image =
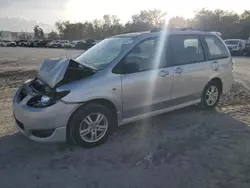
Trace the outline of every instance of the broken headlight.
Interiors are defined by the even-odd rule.
[[[71,92],[69,91],[62,91],[60,92],[55,92],[47,94],[41,95],[37,95],[31,98],[27,103],[28,106],[39,108],[42,108],[50,106],[54,104],[59,100],[65,96],[69,93]]]

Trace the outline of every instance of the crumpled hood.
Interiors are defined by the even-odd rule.
[[[71,59],[60,59],[58,60],[44,60],[44,61],[40,67],[39,73],[38,74],[38,78],[49,85],[52,89],[53,88],[60,83],[64,82],[65,84],[85,77],[90,76],[94,74],[94,71],[90,68],[80,64],[77,62]]]

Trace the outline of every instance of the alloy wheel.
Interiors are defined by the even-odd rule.
[[[219,96],[219,92],[217,87],[213,85],[212,85],[207,89],[205,97],[205,100],[208,106],[213,106],[217,101]]]
[[[94,113],[85,117],[81,123],[79,129],[80,135],[83,140],[90,143],[96,142],[103,138],[106,133],[108,129],[108,121],[104,114],[98,113]]]

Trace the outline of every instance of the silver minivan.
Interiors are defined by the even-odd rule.
[[[221,94],[228,92],[232,85],[232,60],[229,52],[221,38],[217,35],[209,32],[177,29],[173,30],[123,34],[108,38],[97,44],[75,59],[57,60],[45,60],[41,67],[35,79],[26,81],[17,92],[13,100],[13,108],[16,125],[19,131],[34,141],[49,142],[54,142],[70,140],[81,146],[88,147],[93,147],[104,143],[117,126],[191,105],[198,104],[206,109],[213,109],[217,104]]]

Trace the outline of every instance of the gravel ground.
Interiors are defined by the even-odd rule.
[[[16,132],[12,116],[11,101],[14,93],[24,80],[35,75],[38,68],[43,59],[61,57],[74,57],[82,52],[75,50],[49,49],[19,48],[0,48],[0,108],[0,188],[6,188],[10,187],[43,188],[62,187],[73,188],[77,187],[94,188],[106,187],[133,188],[158,188],[162,187],[177,188],[211,188],[223,187],[228,188],[250,188],[250,119],[249,115],[250,109],[250,96],[249,92],[250,86],[250,59],[244,58],[234,58],[235,62],[234,76],[235,82],[232,91],[223,97],[217,109],[213,111],[201,111],[195,107],[190,107],[118,128],[115,134],[109,139],[107,143],[99,147],[91,149],[85,149],[64,144],[44,144],[33,142]]]

